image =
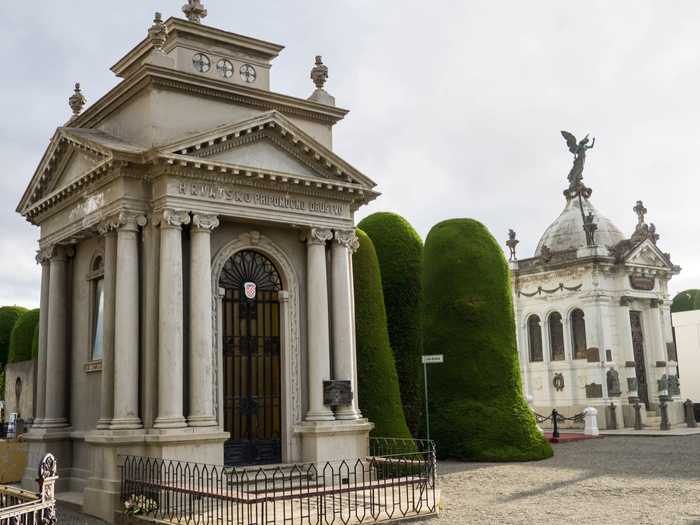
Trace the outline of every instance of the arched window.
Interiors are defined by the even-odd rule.
[[[558,312],[554,312],[549,315],[548,322],[550,347],[551,349],[551,361],[561,361],[565,360],[565,353],[562,316]]]
[[[529,317],[527,324],[528,330],[529,354],[531,362],[539,362],[543,361],[542,339],[540,318],[536,315],[533,315]]]
[[[93,257],[88,278],[91,290],[90,308],[91,316],[91,336],[90,359],[97,362],[103,358],[103,324],[104,302],[104,259],[102,254],[98,254]]]
[[[576,309],[572,311],[571,316],[570,315],[573,355],[573,359],[587,359],[587,354],[586,331],[585,325],[584,312],[580,309]]]

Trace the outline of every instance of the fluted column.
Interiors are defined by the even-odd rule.
[[[117,243],[117,234],[115,230],[116,224],[111,220],[107,220],[99,225],[98,230],[105,240],[104,265],[104,298],[102,348],[103,349],[101,375],[100,415],[96,425],[97,429],[109,429],[114,413],[114,354],[116,267]]]
[[[160,254],[158,344],[158,415],[154,423],[154,428],[167,429],[186,427],[186,422],[183,413],[183,295],[182,281],[183,277],[181,226],[190,222],[188,212],[165,209],[158,220],[161,228],[160,239]]]
[[[46,385],[47,347],[47,338],[49,311],[50,262],[48,255],[47,250],[40,250],[37,254],[37,261],[42,267],[40,306],[40,314],[38,344],[37,369],[37,381],[35,411],[35,425],[38,429],[42,424],[45,417]]]
[[[331,282],[333,342],[333,359],[334,379],[350,381],[353,389],[355,384],[355,355],[353,342],[354,318],[352,293],[353,287],[351,279],[351,248],[357,241],[355,230],[341,230],[335,232],[334,240],[331,253]],[[338,407],[336,411],[336,418],[346,420],[359,419],[361,415],[357,405],[357,392],[353,392],[353,398],[351,404]]]
[[[138,238],[139,226],[145,225],[145,217],[130,213],[120,213],[118,220],[119,226],[117,233],[116,274],[114,316],[114,411],[110,429],[137,429],[142,427],[139,411],[139,305],[139,283]]]
[[[50,260],[49,281],[49,300],[47,334],[46,369],[45,386],[45,416],[41,423],[42,428],[58,428],[68,426],[66,405],[67,361],[67,322],[68,318],[67,291],[67,249],[62,246],[55,246]]]
[[[211,233],[220,223],[215,215],[194,214],[192,218],[190,254],[190,304],[189,387],[190,401],[189,406],[188,425],[194,427],[203,427],[216,426],[217,422],[214,411],[212,364],[213,352],[211,270]]]
[[[328,294],[325,243],[334,237],[330,229],[311,228],[307,240],[307,317],[308,383],[309,407],[306,419],[312,421],[334,420],[333,412],[323,404],[323,381],[330,379],[329,325]]]

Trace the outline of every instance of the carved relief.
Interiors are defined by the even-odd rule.
[[[316,244],[325,245],[325,243],[333,238],[333,233],[330,229],[318,228],[310,228],[307,237],[307,242],[310,244]]]
[[[354,230],[335,230],[335,239],[340,245],[345,247],[351,249],[354,244],[358,242],[356,234]]]
[[[154,224],[164,227],[180,228],[182,225],[186,225],[190,223],[190,214],[186,211],[170,209],[163,209],[159,215],[154,216]]]
[[[218,217],[215,215],[200,214],[196,213],[192,217],[192,225],[196,228],[202,230],[206,230],[211,231],[217,228],[220,223]]]

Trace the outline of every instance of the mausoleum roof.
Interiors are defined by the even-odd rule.
[[[600,214],[594,207],[589,198],[582,197],[581,199],[575,198],[567,199],[564,209],[557,219],[546,229],[537,246],[535,256],[539,258],[545,245],[551,252],[557,252],[587,247],[586,236],[584,228],[583,215],[588,215],[592,213],[594,217],[594,222],[597,226],[595,233],[596,244],[613,249],[619,242],[624,240],[625,236],[618,227],[613,224],[608,218]],[[584,209],[582,216],[581,205]]]

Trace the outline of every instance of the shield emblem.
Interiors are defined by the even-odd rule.
[[[247,282],[245,283],[244,284],[244,291],[246,298],[250,300],[255,299],[256,295],[256,283],[252,282]]]

